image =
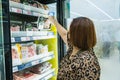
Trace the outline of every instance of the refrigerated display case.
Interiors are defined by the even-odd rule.
[[[50,24],[51,23],[47,22],[46,21],[48,17],[49,10],[47,6],[47,5],[37,2],[37,5],[38,3],[40,7],[33,5],[33,3],[31,3],[23,2],[23,0],[19,1],[14,0],[8,1],[10,0],[0,0],[0,38],[0,80],[19,80],[17,79],[24,80],[48,80],[48,79],[52,80],[56,80],[57,76],[58,66],[58,49],[57,36],[57,32],[55,26]]]

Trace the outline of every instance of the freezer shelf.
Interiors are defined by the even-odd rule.
[[[55,36],[36,36],[34,37],[15,37],[11,38],[11,41],[12,43],[17,42],[27,41],[38,40],[48,39],[55,38]]]
[[[42,16],[46,18],[48,18],[48,15],[46,14],[41,14],[41,13],[28,10],[21,9],[12,7],[10,7],[10,12],[13,13],[26,15],[33,16],[35,17]]]
[[[25,59],[23,59],[28,61],[23,61],[28,63],[21,64],[23,65],[14,66],[13,68],[13,72],[15,72],[26,69],[27,68],[28,68],[41,63],[49,60],[54,58],[54,56],[55,58],[54,53],[51,53],[47,54],[49,53],[45,54],[44,53],[40,55],[42,56],[38,59],[34,58],[36,59],[32,58],[30,59],[32,60],[28,59],[30,60]],[[28,62],[29,60],[31,62]],[[34,59],[34,60],[33,61],[33,59]]]
[[[10,12],[19,13],[25,14],[28,15],[35,16],[39,16],[48,17],[49,10],[45,10],[40,8],[32,7],[34,6],[24,5],[24,4],[11,1],[10,2]],[[20,11],[21,11],[22,12],[20,12]]]
[[[49,70],[44,73],[40,75],[33,79],[36,80],[47,80],[54,76],[55,75],[54,70],[55,72],[55,69],[51,69]]]

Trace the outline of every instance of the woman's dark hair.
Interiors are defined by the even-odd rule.
[[[70,40],[71,44],[75,46],[76,47],[80,48],[82,50],[87,50],[93,48],[96,44],[96,35],[94,25],[92,21],[92,20],[89,19],[85,17],[80,17],[73,19],[73,20],[70,26],[70,33],[69,31],[70,35]]]

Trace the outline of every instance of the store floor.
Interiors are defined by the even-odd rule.
[[[116,49],[114,56],[113,54],[109,59],[99,59],[100,64],[101,68],[101,79],[99,80],[120,80],[120,64],[119,57],[119,53]]]

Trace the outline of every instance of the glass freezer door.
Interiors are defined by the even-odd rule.
[[[13,80],[12,75],[12,66],[11,51],[11,43],[10,38],[11,40],[10,36],[10,33],[9,24],[10,26],[9,19],[10,21],[9,16],[9,0],[0,0],[0,80]]]
[[[4,47],[3,47],[4,45],[3,42],[4,44],[3,40],[4,42],[3,37],[3,28],[2,30],[3,26],[2,21],[3,23],[2,16],[2,4],[1,0],[0,1],[0,80],[5,80],[5,66],[4,62],[5,64],[4,60],[5,62],[4,55]]]

